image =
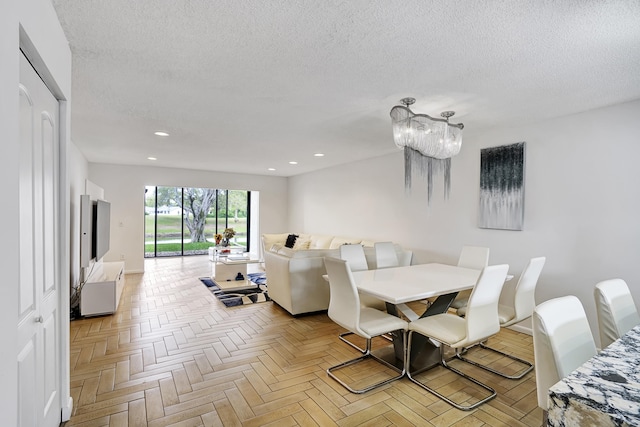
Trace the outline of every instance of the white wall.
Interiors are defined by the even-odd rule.
[[[217,188],[260,191],[260,233],[286,232],[288,219],[287,214],[288,203],[287,196],[288,187],[286,178],[243,174],[233,174],[208,171],[153,167],[127,166],[105,164],[89,163],[89,179],[104,190],[104,196],[111,204],[111,233],[110,250],[105,257],[104,261],[115,261],[120,259],[120,253],[125,255],[125,273],[144,272],[144,190],[147,185]]]
[[[3,141],[0,145],[0,156],[3,160],[0,170],[0,179],[3,184],[5,201],[8,205],[18,206],[19,196],[19,188],[18,184],[19,174],[18,162],[13,159],[19,159],[18,124],[18,79],[19,59],[17,46],[19,42],[18,29],[18,1],[14,0],[3,6],[0,15],[0,80],[3,95],[0,99],[0,126]],[[18,209],[0,209],[0,223],[9,225],[4,228],[0,264],[3,272],[4,286],[0,286],[0,324],[13,326],[4,328],[1,335],[3,344],[0,348],[0,381],[3,385],[0,389],[0,412],[9,425],[17,425],[17,375],[16,362],[17,332],[18,300],[19,266],[19,251],[15,250],[19,245]],[[14,92],[16,97],[3,96]]]
[[[66,174],[69,119],[68,113],[71,83],[71,53],[50,0],[5,0],[0,8],[0,91],[0,131],[2,135],[0,179],[3,184],[4,198],[4,209],[0,209],[0,223],[4,224],[2,253],[0,257],[4,285],[0,287],[0,323],[4,325],[0,350],[0,411],[4,425],[17,425],[17,370],[16,366],[19,265],[18,251],[19,243],[18,223],[19,219],[18,202],[18,190],[19,166],[15,159],[19,157],[19,100],[18,95],[20,46],[26,49],[29,58],[36,69],[58,98],[68,100],[60,105],[60,137],[63,187],[66,188]],[[62,229],[62,245],[60,259],[61,295],[66,295],[68,291],[69,260],[68,255],[68,226],[67,191],[62,191],[60,195]],[[61,348],[62,384],[61,397],[63,410],[69,410],[68,343],[68,321],[61,320]],[[61,305],[61,310],[68,313],[68,302],[66,306]]]
[[[18,206],[19,189],[18,185],[19,171],[17,159],[20,154],[18,140],[18,63],[18,1],[14,0],[3,6],[0,15],[0,80],[3,96],[0,96],[0,126],[3,141],[0,145],[0,157],[4,160],[0,169],[0,178],[3,184],[5,201],[13,201],[13,206]],[[16,325],[18,316],[18,301],[19,261],[17,248],[20,240],[17,209],[0,209],[0,223],[10,225],[4,227],[2,251],[0,259],[5,285],[0,287],[0,322],[4,325]],[[0,411],[10,425],[17,425],[17,402],[16,393],[18,381],[16,366],[17,328],[3,328],[0,350]],[[15,97],[3,95],[15,92]]]
[[[71,266],[70,270],[71,282],[72,287],[76,287],[81,279],[80,268],[80,196],[85,193],[85,183],[88,177],[88,162],[84,156],[75,145],[70,143],[69,162],[69,174],[70,194],[69,198],[70,208],[70,228],[71,232],[70,241],[70,254]]]
[[[640,153],[640,100],[528,126],[496,129],[482,134],[473,134],[471,129],[466,129],[461,154],[452,160],[452,186],[449,201],[443,201],[442,180],[436,181],[430,207],[426,202],[426,188],[415,178],[412,193],[405,196],[403,152],[291,178],[289,183],[290,230],[394,240],[415,251],[414,264],[434,261],[455,262],[463,244],[484,245],[491,248],[490,264],[509,263],[511,274],[518,276],[530,257],[545,255],[547,260],[536,294],[537,302],[568,294],[577,295],[585,305],[596,340],[598,336],[592,287],[601,280],[618,276],[628,281],[636,302],[640,303],[640,271],[636,268],[640,251],[640,228],[637,217],[640,210],[640,169],[637,164]],[[477,227],[480,148],[509,144],[526,140],[525,223],[523,231],[485,230]]]

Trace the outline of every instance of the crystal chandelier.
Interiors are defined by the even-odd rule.
[[[400,148],[404,148],[405,158],[405,188],[410,190],[411,186],[412,171],[417,170],[422,176],[426,175],[428,200],[430,202],[433,186],[433,171],[440,172],[444,175],[444,184],[445,196],[448,197],[450,186],[450,178],[451,158],[459,153],[462,143],[462,131],[464,127],[463,123],[457,124],[449,123],[449,118],[456,114],[452,111],[441,112],[441,118],[434,118],[424,114],[416,114],[408,108],[416,102],[415,98],[403,98],[400,102],[405,105],[399,105],[392,108],[390,114],[392,120],[394,143]]]
[[[441,113],[442,119],[431,117],[425,114],[415,114],[408,107],[416,102],[415,98],[404,98],[400,101],[405,105],[392,107],[390,114],[392,120],[394,141],[399,148],[410,147],[426,156],[438,159],[450,158],[458,154],[461,148],[463,124],[450,124],[448,119],[456,113],[449,110]]]

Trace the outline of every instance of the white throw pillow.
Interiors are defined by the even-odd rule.
[[[354,238],[335,237],[331,242],[329,248],[330,249],[336,249],[345,244],[357,244],[361,243],[361,239],[355,238]]]
[[[285,242],[288,235],[288,233],[283,233],[279,234],[263,234],[262,237],[264,244],[264,250],[267,251],[271,250],[272,246],[275,244],[279,244],[284,245]]]
[[[302,238],[302,236],[299,236],[296,240],[296,241],[293,247],[294,250],[306,250],[310,248],[310,244],[311,242],[310,238]]]
[[[365,247],[374,247],[375,243],[375,241],[371,240],[362,240],[360,243]]]
[[[310,239],[311,240],[310,245],[310,249],[328,249],[334,236],[326,235],[312,235]]]

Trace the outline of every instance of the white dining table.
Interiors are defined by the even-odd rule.
[[[360,292],[367,293],[394,305],[420,300],[469,289],[475,285],[482,270],[473,269],[438,263],[422,264],[382,269],[361,271],[352,273],[357,287]]]
[[[411,322],[419,318],[446,312],[459,291],[474,288],[482,270],[473,269],[438,263],[423,264],[382,269],[353,272],[352,275],[359,292],[371,295],[386,302],[388,312],[397,315],[400,310]],[[412,366],[422,369],[437,364],[439,359],[439,351],[436,344],[420,335],[415,335],[410,358]],[[421,315],[406,307],[407,302],[424,300],[433,297],[438,297]],[[401,361],[404,349],[401,337],[394,337],[395,357]]]

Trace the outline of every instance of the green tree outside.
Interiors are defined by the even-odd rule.
[[[227,227],[235,228],[236,234],[233,243],[246,246],[248,238],[247,233],[248,192],[240,190],[227,190],[200,188],[159,187],[157,189],[157,204],[156,202],[156,187],[147,187],[145,202],[146,211],[145,220],[145,254],[154,254],[154,240],[157,245],[157,253],[180,253],[182,246],[185,252],[206,253],[207,248],[215,244],[213,238],[215,233],[220,233]],[[182,236],[182,222],[189,233]],[[158,211],[157,218],[153,213],[156,206]],[[184,241],[187,237],[191,242]]]

